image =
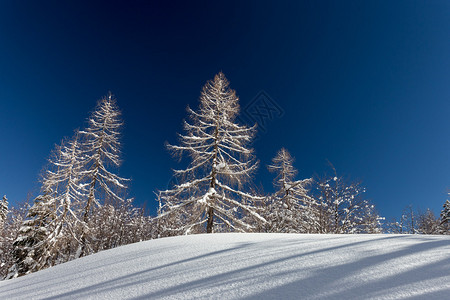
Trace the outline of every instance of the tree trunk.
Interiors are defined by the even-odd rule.
[[[209,207],[208,214],[207,229],[207,233],[212,233],[213,231],[213,225],[214,209],[211,207]]]

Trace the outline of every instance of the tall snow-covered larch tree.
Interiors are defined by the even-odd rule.
[[[254,226],[242,220],[243,215],[251,216],[257,221],[265,223],[265,219],[256,212],[254,203],[263,199],[243,190],[257,167],[258,163],[253,156],[253,150],[248,147],[257,128],[237,124],[235,120],[239,112],[238,98],[233,90],[229,88],[229,83],[223,73],[219,73],[203,87],[200,98],[200,104],[198,110],[187,109],[191,122],[184,121],[184,129],[187,133],[179,136],[181,145],[167,145],[168,149],[181,156],[186,152],[191,160],[189,166],[183,170],[175,170],[175,176],[179,176],[181,184],[177,184],[171,189],[159,192],[158,197],[162,204],[158,218],[173,219],[167,222],[160,222],[170,234],[183,234],[204,232],[211,233],[217,231],[254,231]]]
[[[125,193],[126,186],[124,183],[127,179],[120,177],[111,170],[120,167],[121,162],[120,157],[120,131],[123,124],[120,118],[121,114],[116,103],[115,97],[114,99],[110,92],[107,97],[102,98],[98,103],[96,108],[89,119],[88,127],[83,131],[79,132],[85,136],[82,147],[84,152],[85,168],[84,176],[87,184],[88,194],[87,199],[82,209],[80,246],[75,257],[80,257],[92,253],[90,237],[94,235],[95,228],[89,228],[89,219],[95,208],[109,201],[115,201],[123,202],[127,201],[121,196]]]
[[[80,221],[77,215],[77,211],[81,206],[86,195],[86,184],[82,181],[84,176],[83,167],[83,154],[80,147],[79,135],[79,131],[77,130],[72,140],[65,141],[57,148],[57,152],[49,161],[54,167],[48,171],[48,177],[52,180],[56,190],[55,197],[55,219],[53,222],[52,230],[49,234],[46,245],[47,250],[46,257],[42,258],[44,264],[53,265],[59,262],[64,262],[70,260],[78,244],[78,239],[76,235],[76,229]]]
[[[293,166],[294,159],[286,149],[282,148],[272,160],[272,164],[268,166],[269,171],[273,172],[277,175],[274,180],[274,186],[279,189],[272,198],[272,203],[270,203],[268,211],[264,215],[268,221],[269,225],[268,232],[285,232],[290,233],[309,232],[308,228],[314,226],[314,207],[313,205],[314,199],[308,196],[307,185],[311,183],[313,179],[295,180],[297,171]]]

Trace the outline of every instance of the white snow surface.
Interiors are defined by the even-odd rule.
[[[223,233],[172,237],[138,243],[105,251],[19,278],[0,282],[0,299],[259,299],[450,299],[450,236],[400,235],[327,235]]]

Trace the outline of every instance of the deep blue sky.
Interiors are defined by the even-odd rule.
[[[110,90],[116,95],[125,123],[123,142],[123,165],[119,174],[133,179],[130,192],[139,204],[145,203],[154,212],[154,190],[165,188],[171,177],[171,168],[180,167],[164,148],[164,141],[176,142],[176,133],[182,131],[181,122],[186,116],[185,106],[197,107],[201,87],[219,71],[223,71],[238,94],[244,109],[262,89],[284,112],[283,116],[266,121],[265,130],[254,144],[261,166],[254,180],[270,192],[271,176],[265,168],[280,147],[286,147],[295,157],[300,179],[327,171],[327,160],[331,161],[339,171],[363,182],[367,188],[367,195],[376,205],[381,215],[388,217],[398,216],[406,205],[412,204],[417,208],[431,207],[438,214],[450,185],[450,3],[446,1],[239,1],[226,3],[213,1],[191,3],[168,1],[19,1],[7,0],[0,3],[0,194],[6,194],[13,204],[26,199],[28,192],[37,192],[38,175],[55,143],[82,126],[98,100]]]

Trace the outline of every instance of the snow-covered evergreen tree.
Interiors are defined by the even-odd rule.
[[[5,266],[7,262],[6,258],[4,257],[8,255],[7,252],[10,249],[7,249],[8,240],[7,239],[7,228],[8,206],[9,204],[5,194],[0,202],[0,280],[4,278],[4,276],[6,276]]]
[[[55,203],[54,193],[51,188],[47,186],[41,195],[36,197],[33,204],[29,209],[26,218],[19,230],[18,236],[14,242],[14,249],[13,253],[15,260],[15,264],[10,271],[9,278],[20,276],[36,271],[44,267],[42,260],[47,257],[47,252],[46,242],[50,232],[55,228],[51,225],[55,219],[54,209]]]
[[[0,231],[0,280],[7,278],[8,275],[11,269],[14,269],[15,262],[14,251],[14,242],[16,239],[20,228],[22,227],[26,212],[27,208],[21,205],[17,208],[11,207],[8,212],[7,218],[4,224],[3,230]]]
[[[274,186],[279,190],[271,197],[272,201],[269,205],[268,209],[264,215],[268,222],[268,232],[287,232],[289,233],[310,232],[309,228],[314,226],[314,212],[313,199],[308,196],[307,186],[311,183],[312,179],[295,180],[297,171],[293,166],[294,159],[286,149],[282,148],[272,160],[272,164],[268,166],[269,171],[274,172],[276,175],[274,182]]]
[[[82,147],[84,152],[85,170],[84,174],[86,182],[88,185],[88,195],[86,200],[82,209],[80,246],[78,250],[77,257],[92,253],[92,242],[91,238],[94,234],[95,228],[88,228],[89,219],[92,214],[94,209],[99,207],[109,199],[113,201],[126,201],[122,193],[126,188],[125,179],[112,172],[121,165],[120,156],[120,132],[123,124],[120,117],[121,115],[114,97],[110,94],[99,101],[95,110],[89,119],[88,127],[83,131],[80,132],[85,136]]]
[[[450,201],[448,200],[447,199],[443,206],[443,208],[440,215],[440,233],[445,234],[450,234]]]
[[[238,98],[234,90],[230,89],[229,84],[223,73],[218,73],[213,80],[207,82],[201,93],[199,109],[195,111],[188,107],[188,112],[191,122],[184,121],[184,127],[186,134],[180,136],[180,145],[168,145],[169,149],[180,155],[187,153],[190,159],[190,165],[185,170],[176,170],[175,174],[181,178],[180,184],[176,184],[173,189],[159,192],[159,199],[163,204],[161,208],[159,218],[172,219],[164,224],[170,227],[165,229],[177,234],[182,233],[213,232],[218,230],[239,231],[249,231],[254,230],[254,226],[240,218],[244,215],[248,215],[261,222],[266,222],[255,210],[254,201],[259,201],[263,199],[243,190],[243,186],[247,183],[258,164],[253,157],[253,150],[248,147],[255,132],[255,127],[250,128],[236,123],[236,118],[239,112]]]
[[[76,231],[79,220],[74,209],[81,205],[85,194],[85,189],[82,181],[82,154],[79,147],[78,131],[72,140],[64,142],[54,150],[47,169],[43,174],[41,189],[43,193],[36,198],[33,205],[29,210],[23,225],[19,231],[19,235],[15,243],[16,269],[16,277],[67,261],[73,256],[74,250],[78,245]]]
[[[3,226],[6,221],[8,212],[8,206],[9,204],[5,194],[0,202],[0,232],[3,228]]]

